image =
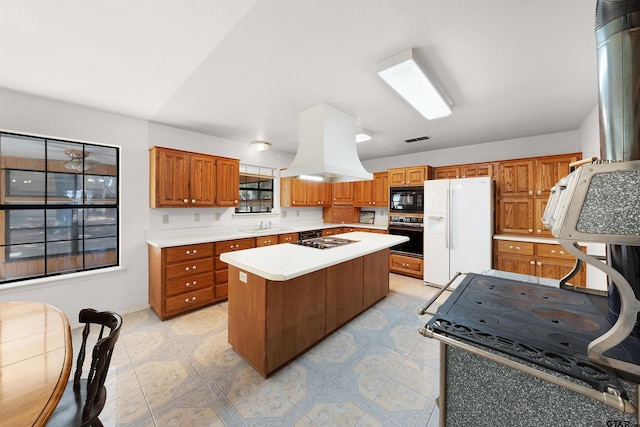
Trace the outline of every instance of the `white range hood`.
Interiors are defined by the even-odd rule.
[[[330,105],[323,103],[299,112],[299,142],[297,154],[290,166],[281,172],[281,177],[315,177],[331,182],[342,182],[366,180],[373,180],[373,175],[365,170],[357,154],[355,138],[355,118]]]

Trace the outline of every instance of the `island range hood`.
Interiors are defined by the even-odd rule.
[[[331,182],[343,182],[367,180],[373,179],[373,175],[365,170],[357,154],[355,136],[355,118],[332,106],[322,102],[299,113],[299,142],[297,154],[289,167],[281,172],[281,177],[292,177]]]

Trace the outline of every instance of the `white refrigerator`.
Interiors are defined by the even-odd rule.
[[[443,180],[433,180],[425,181],[424,192],[424,281],[434,285],[443,286],[458,272],[467,273],[479,273],[492,267],[492,239],[494,228],[494,188],[493,181],[486,177]],[[464,277],[460,277],[450,287],[454,288]]]

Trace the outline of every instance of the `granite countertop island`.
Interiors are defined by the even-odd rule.
[[[404,236],[361,232],[351,232],[338,235],[342,238],[357,241],[346,245],[327,249],[321,249],[289,243],[262,247],[220,254],[220,259],[230,265],[272,281],[285,281],[334,265],[389,248],[398,244],[408,241],[408,237]]]
[[[364,232],[351,232],[337,235],[338,237],[357,241],[345,245],[324,249],[287,243],[220,254],[221,260],[229,264],[228,279],[228,338],[232,348],[266,378],[305,352],[346,323],[385,297],[389,291],[389,248],[405,241],[408,237]]]

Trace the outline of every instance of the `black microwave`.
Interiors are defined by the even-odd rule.
[[[389,199],[390,203],[390,211],[393,213],[424,213],[424,189],[421,185],[420,187],[394,187],[390,188],[390,195]]]

